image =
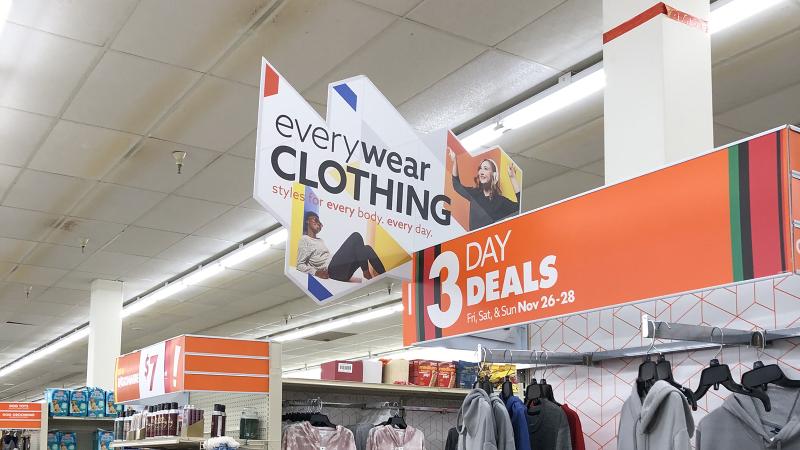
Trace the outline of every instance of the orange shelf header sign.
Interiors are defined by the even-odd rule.
[[[116,402],[130,402],[185,391],[208,391],[254,393],[269,393],[269,343],[264,341],[186,335],[182,335],[118,357],[116,361],[115,378]]]
[[[412,281],[404,285],[404,341],[406,345],[478,332],[743,281],[794,271],[800,256],[800,195],[800,134],[795,128],[784,127],[669,167],[572,198],[487,227],[414,254]]]
[[[41,428],[42,413],[42,403],[26,402],[0,402],[0,429],[15,429],[38,430]]]

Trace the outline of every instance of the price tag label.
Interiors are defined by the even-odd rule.
[[[139,365],[139,381],[140,397],[143,398],[165,394],[165,342],[160,342],[141,350]]]

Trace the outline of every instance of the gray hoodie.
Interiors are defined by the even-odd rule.
[[[490,397],[495,423],[496,437],[496,441],[498,450],[516,450],[514,437],[514,433],[509,414],[504,402],[497,393],[493,393]]]
[[[680,391],[664,381],[658,381],[652,387],[642,403],[635,385],[630,397],[623,406],[620,421],[618,435],[618,450],[657,450],[664,449],[687,450],[691,449],[690,439],[694,431],[694,424],[687,400]]]
[[[696,448],[706,450],[726,448],[748,450],[768,449],[791,450],[800,450],[800,412],[798,406],[799,390],[770,385],[766,392],[771,399],[771,412],[766,412],[761,401],[751,397],[733,393],[725,399],[722,406],[713,411],[701,420],[698,426],[696,441]]]
[[[495,422],[491,402],[488,394],[481,389],[473,389],[467,395],[459,411],[457,425],[459,435],[458,450],[497,450],[497,443]]]

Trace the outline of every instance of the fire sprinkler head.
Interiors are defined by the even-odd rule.
[[[187,155],[187,152],[183,151],[174,151],[173,150],[172,155],[175,160],[177,167],[177,173],[181,175],[181,170],[185,159]]]

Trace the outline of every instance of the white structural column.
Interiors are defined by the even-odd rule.
[[[710,13],[710,2],[697,0],[674,0],[662,3],[651,0],[603,0],[603,26],[604,34],[603,59],[607,82],[604,99],[605,131],[605,176],[607,185],[713,149],[713,120],[710,39],[707,25]]]
[[[110,390],[114,387],[115,358],[120,355],[121,345],[123,290],[123,283],[119,281],[99,280],[94,280],[91,285],[90,304],[90,319],[88,343],[87,386],[103,388]]]

